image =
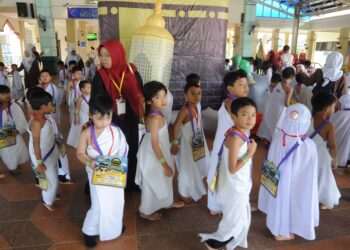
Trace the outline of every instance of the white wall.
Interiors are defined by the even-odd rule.
[[[241,13],[243,13],[244,9],[244,0],[229,0],[229,22],[234,23],[240,23],[241,19]]]

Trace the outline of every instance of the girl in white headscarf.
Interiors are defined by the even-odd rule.
[[[311,117],[310,111],[303,104],[295,104],[288,107],[285,112],[285,117],[282,124],[282,129],[276,133],[271,143],[267,158],[268,161],[276,166],[280,165],[279,169],[280,173],[279,179],[276,174],[273,180],[278,179],[277,192],[276,197],[272,196],[265,186],[261,185],[259,193],[258,208],[267,215],[266,222],[268,228],[275,237],[276,240],[289,240],[293,239],[295,234],[309,240],[315,239],[315,232],[314,227],[318,226],[319,220],[319,214],[317,184],[318,162],[316,145],[311,139],[304,137],[310,125]],[[282,158],[286,158],[283,162]],[[293,151],[291,149],[295,147]]]
[[[70,61],[75,61],[79,67],[84,68],[84,64],[82,59],[80,55],[78,54],[76,54],[76,52],[75,48],[71,47],[69,48],[68,49],[68,54],[65,60],[65,64],[68,65]]]
[[[20,66],[17,70],[17,71],[21,72],[24,68],[25,73],[24,78],[25,84],[25,88],[29,88],[34,87],[40,82],[38,81],[40,72],[39,63],[38,61],[33,54],[32,49],[32,45],[28,44],[27,44],[25,49],[24,54],[25,55]]]
[[[347,94],[347,81],[342,70],[341,69],[343,65],[343,55],[339,52],[335,51],[330,54],[327,57],[325,65],[323,69],[317,69],[310,77],[306,74],[302,72],[299,72],[302,78],[302,82],[307,86],[311,86],[317,83],[313,90],[314,94],[320,91],[327,92],[334,95],[339,99],[342,95]]]

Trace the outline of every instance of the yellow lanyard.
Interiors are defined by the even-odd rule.
[[[122,99],[122,88],[124,80],[125,72],[125,70],[122,75],[121,81],[119,87],[118,85],[114,80],[108,73],[108,75],[111,81],[112,81],[119,93],[120,98]]]

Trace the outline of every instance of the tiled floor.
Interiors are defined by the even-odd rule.
[[[83,191],[86,179],[84,168],[75,158],[75,153],[72,148],[68,148],[71,170],[75,185],[61,186],[59,191],[63,197],[58,203],[60,210],[51,213],[40,204],[40,191],[33,185],[33,175],[29,163],[22,167],[23,171],[20,175],[10,176],[1,162],[0,171],[6,174],[6,178],[0,181],[0,249],[17,249],[21,248],[30,249],[84,249],[82,238],[81,228],[86,212],[89,207],[89,201]],[[211,216],[208,212],[205,199],[189,205],[182,209],[165,211],[164,218],[157,222],[151,222],[140,219],[137,212],[140,198],[140,194],[136,192],[126,192],[126,200],[124,222],[127,231],[119,239],[108,242],[99,242],[97,249],[144,250],[196,250],[205,249],[204,245],[199,242],[198,233],[203,232],[211,232],[215,230],[220,220],[220,216]],[[309,242],[297,237],[295,240],[287,242],[278,242],[274,240],[265,225],[265,216],[259,212],[253,213],[251,226],[248,239],[249,249],[256,250],[270,249],[291,250],[304,250],[308,249],[323,250],[350,249],[350,171],[339,169],[334,172],[342,194],[341,204],[331,211],[321,211],[320,225],[317,229],[317,240]],[[254,165],[254,185],[252,193],[253,202],[257,200],[259,170],[262,158],[265,153],[263,147],[259,146]],[[64,107],[62,107],[63,115],[61,129],[64,135],[67,136],[68,130],[68,117]],[[209,135],[207,144],[211,145],[211,136]],[[22,105],[26,112],[28,107]]]

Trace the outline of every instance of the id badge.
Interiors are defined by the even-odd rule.
[[[280,172],[278,168],[276,167],[274,163],[267,160],[264,160],[262,169],[261,178],[261,183],[266,190],[274,197],[278,196],[277,195],[277,193],[278,185],[280,177]]]
[[[56,113],[56,103],[52,103],[52,113]]]
[[[122,115],[126,113],[126,104],[125,99],[117,99],[116,102],[117,107],[117,111],[118,115]]]
[[[209,186],[209,190],[213,193],[215,192],[217,185],[218,180],[218,176],[220,168],[221,160],[221,156],[220,158],[219,156],[217,165],[216,169],[215,174],[212,181]]]
[[[192,145],[193,157],[194,161],[197,161],[205,157],[205,150],[204,139],[202,134],[199,130],[192,138]]]
[[[6,122],[2,128],[0,128],[0,149],[3,148],[11,146],[16,144],[16,139],[17,131],[13,124],[7,123]]]
[[[95,166],[93,174],[92,184],[97,185],[101,185],[121,188],[125,188],[127,181],[127,170],[128,172],[127,163],[127,158],[111,155],[113,156],[99,156],[97,159],[97,166]]]
[[[48,180],[44,177],[40,177],[38,178],[39,180],[39,185],[40,189],[44,190],[45,191],[49,190],[48,189]]]

